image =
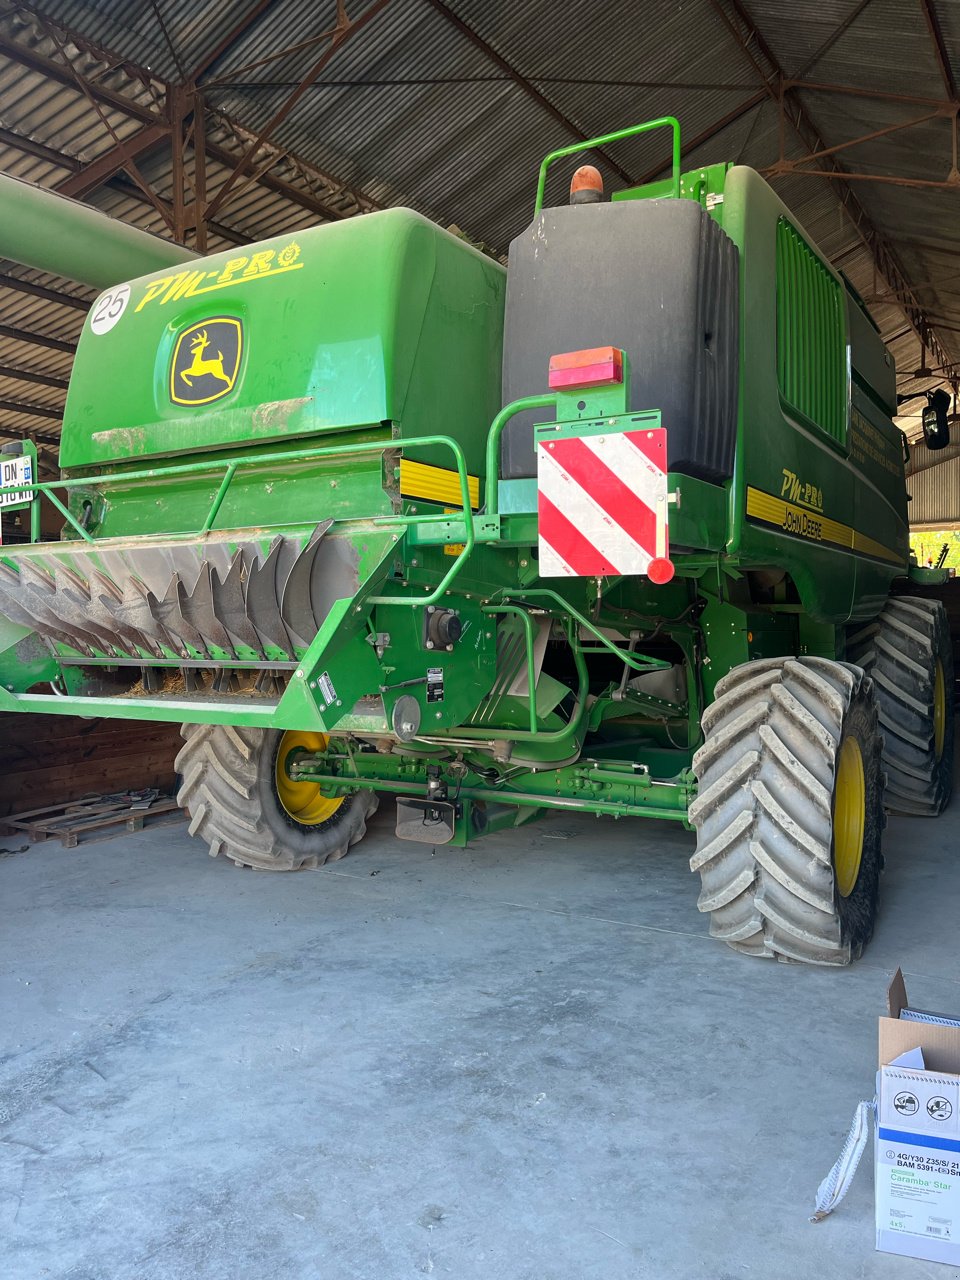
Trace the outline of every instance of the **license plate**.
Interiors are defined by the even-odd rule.
[[[2,487],[27,485],[33,482],[33,460],[28,456],[11,457],[0,455],[0,480]],[[0,493],[0,508],[21,506],[31,501],[34,495],[32,491],[21,494],[10,494]]]

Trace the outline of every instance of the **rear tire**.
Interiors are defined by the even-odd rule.
[[[376,810],[378,801],[374,792],[362,791],[345,796],[330,818],[312,825],[300,824],[285,810],[278,794],[276,764],[283,731],[222,726],[185,724],[181,730],[184,741],[174,766],[183,779],[176,799],[190,817],[189,833],[206,840],[211,857],[221,855],[240,865],[265,870],[284,871],[313,868],[341,858],[365,834],[367,818]]]
[[[883,780],[877,706],[870,680],[857,668],[819,658],[777,658],[746,663],[719,680],[715,700],[702,717],[705,740],[693,759],[700,790],[689,811],[699,839],[690,867],[702,876],[699,910],[711,914],[710,933],[740,952],[785,960],[839,966],[858,956],[872,935],[877,912],[883,819]]]
[[[884,741],[883,765],[887,775],[886,804],[891,812],[932,817],[942,812],[952,795],[954,740],[953,655],[948,619],[942,602],[915,597],[891,597],[877,619],[850,639],[850,656],[874,681]]]

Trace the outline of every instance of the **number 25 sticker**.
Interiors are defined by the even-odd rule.
[[[98,298],[91,312],[90,327],[94,334],[102,335],[110,331],[120,319],[129,301],[131,292],[129,285],[122,284],[107,291]]]

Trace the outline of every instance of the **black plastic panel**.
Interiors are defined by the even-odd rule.
[[[668,467],[715,483],[731,475],[736,435],[739,353],[738,248],[699,204],[688,200],[664,199],[545,209],[536,222],[510,245],[507,291],[503,373],[503,402],[547,391],[548,362],[552,354],[608,345],[624,348],[630,360],[630,410],[660,409],[668,435]],[[501,473],[511,479],[535,474],[532,425],[546,417],[542,411],[520,415],[504,431]]]

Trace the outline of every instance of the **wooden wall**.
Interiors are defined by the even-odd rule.
[[[0,815],[70,801],[92,793],[99,794],[152,787],[171,792],[175,787],[174,760],[181,743],[179,725],[173,724],[32,714],[1,714],[0,719]]]

